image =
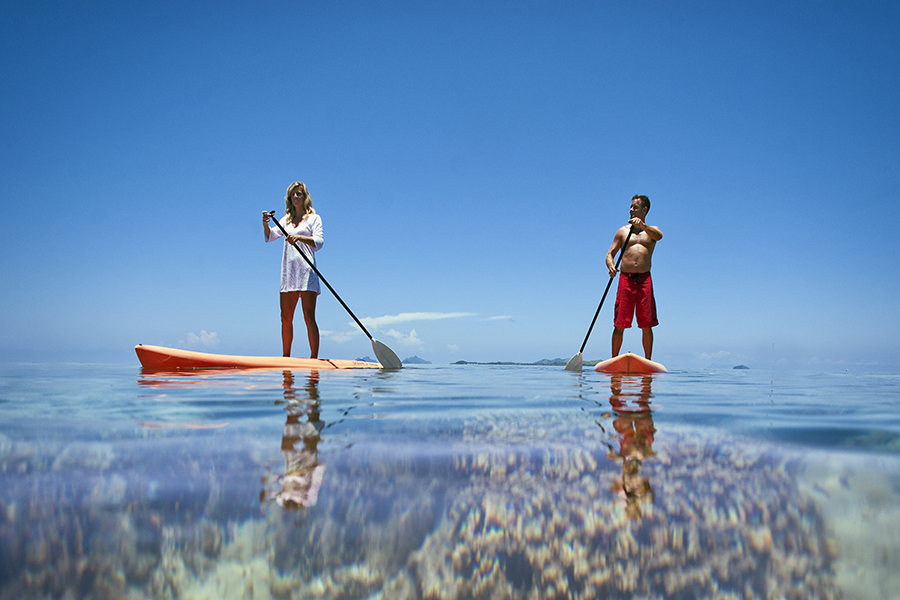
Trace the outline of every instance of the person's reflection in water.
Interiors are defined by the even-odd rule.
[[[654,494],[648,478],[641,476],[642,463],[645,459],[654,455],[652,448],[655,432],[650,405],[652,376],[639,377],[634,376],[612,375],[610,382],[611,393],[610,402],[613,409],[613,424],[619,444],[618,453],[611,445],[606,457],[622,462],[622,479],[616,479],[611,487],[612,491],[624,498],[627,517],[638,520],[642,515],[641,500],[653,502]]]
[[[324,425],[320,419],[320,408],[318,388],[319,373],[313,370],[308,377],[307,384],[300,395],[294,385],[294,374],[290,371],[284,371],[284,398],[286,405],[287,417],[281,447],[285,462],[285,474],[279,478],[281,489],[274,495],[278,505],[286,508],[311,507],[316,504],[326,465],[319,463],[317,446],[320,440],[320,432]]]

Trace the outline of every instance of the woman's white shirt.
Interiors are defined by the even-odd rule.
[[[285,240],[282,260],[281,279],[281,292],[294,291],[313,291],[320,294],[319,278],[306,261],[299,254],[296,248]],[[308,216],[295,226],[290,222],[289,215],[285,215],[279,221],[289,235],[302,235],[314,239],[315,247],[297,241],[297,245],[308,259],[315,265],[315,253],[324,246],[324,237],[321,217],[315,213]],[[270,226],[265,242],[270,242],[284,235],[277,226]]]

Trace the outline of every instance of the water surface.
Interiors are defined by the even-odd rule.
[[[647,377],[565,373],[560,367],[463,365],[410,367],[399,371],[207,371],[156,373],[119,365],[3,365],[0,373],[0,598],[723,598],[890,598],[900,586],[900,377],[889,375],[733,370],[685,371]]]

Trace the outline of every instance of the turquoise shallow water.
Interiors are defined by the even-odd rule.
[[[150,373],[132,366],[4,364],[0,374],[0,598],[891,598],[900,587],[900,379],[895,375],[734,370],[683,371],[647,377],[565,373],[560,367],[463,365],[409,367],[401,371],[242,371]]]

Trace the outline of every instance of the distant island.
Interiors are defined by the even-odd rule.
[[[527,363],[507,361],[483,362],[477,362],[461,360],[451,364],[459,365],[492,365],[496,366],[501,365],[532,366],[566,366],[568,363],[568,359],[558,358],[552,359],[544,359],[534,362]],[[601,360],[595,360],[593,361],[583,361],[584,365],[594,366]]]
[[[733,369],[745,369],[749,370],[749,367],[741,364],[741,365],[734,366]]]
[[[460,360],[450,364],[461,365],[487,365],[500,366],[504,365],[519,366],[567,366],[568,359],[558,358],[553,359],[542,359],[538,361],[529,363],[509,361],[480,362]],[[402,363],[411,365],[416,364],[427,365],[432,363],[415,355],[402,360]],[[357,361],[370,362],[379,362],[369,356],[365,356],[356,359]],[[582,361],[585,366],[593,366],[602,361],[599,360],[593,360],[591,361]],[[746,367],[734,367],[737,368],[748,368]]]
[[[414,355],[414,356],[403,359],[402,362],[404,364],[432,364],[431,362],[418,357],[418,356]]]

